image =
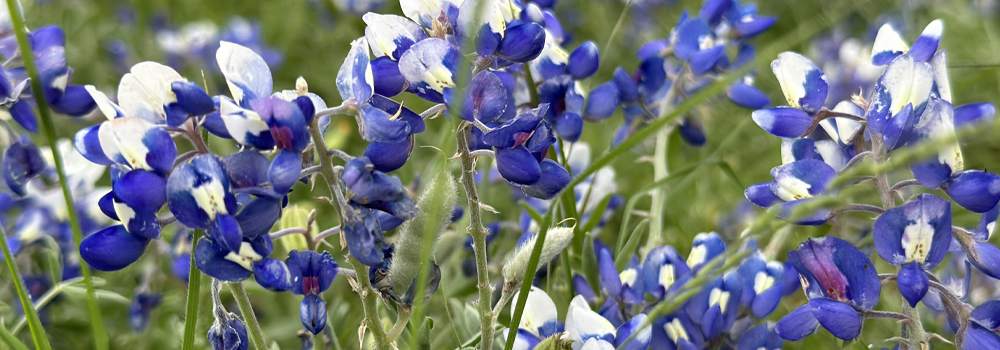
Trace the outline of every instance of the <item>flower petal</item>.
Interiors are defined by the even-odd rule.
[[[858,336],[861,330],[862,322],[860,315],[849,305],[826,298],[816,298],[809,301],[809,306],[813,314],[818,322],[835,336],[844,340],[850,340]]]
[[[251,100],[268,96],[272,93],[273,83],[269,67],[262,57],[250,49],[234,43],[222,41],[216,55],[216,59],[222,73],[225,77],[233,98],[239,106],[248,107]]]
[[[818,111],[826,101],[829,88],[825,74],[807,58],[794,52],[785,52],[778,55],[778,58],[771,63],[771,68],[778,80],[789,106],[813,113]]]
[[[814,117],[799,109],[790,107],[775,107],[771,108],[755,110],[752,114],[752,119],[763,129],[769,133],[776,136],[786,138],[800,138],[809,129],[813,122]]]
[[[1000,176],[988,172],[976,170],[969,170],[955,174],[947,181],[942,186],[944,190],[949,196],[953,200],[964,208],[977,213],[983,213],[988,211],[996,205],[1000,199]]]
[[[124,268],[138,260],[143,254],[148,243],[149,239],[134,235],[126,231],[123,225],[116,225],[101,230],[85,237],[80,246],[80,255],[90,266],[102,271],[116,271]]]

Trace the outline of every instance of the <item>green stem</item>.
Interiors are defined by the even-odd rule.
[[[401,306],[398,312],[396,322],[388,333],[386,337],[387,337],[387,341],[392,342],[396,340],[402,333],[406,326],[409,320],[412,310],[409,306]],[[415,295],[423,295],[419,293]]]
[[[351,261],[355,268],[362,289],[358,293],[362,300],[365,312],[365,316],[368,327],[371,330],[376,343],[376,349],[387,350],[392,348],[386,338],[386,333],[378,316],[377,305],[377,293],[373,288],[368,278],[368,268],[352,257]],[[321,167],[321,173],[326,181],[331,195],[330,202],[340,217],[340,222],[343,223],[343,209],[339,204],[343,196],[340,188],[340,184],[333,166],[323,135],[318,126],[319,118],[315,118],[309,128]],[[347,101],[332,114],[353,114],[356,110],[356,104],[350,105]]]
[[[0,324],[0,337],[7,346],[14,350],[28,350],[27,346],[24,344],[5,328]]]
[[[902,323],[902,329],[901,336],[909,340],[909,343],[901,343],[901,349],[920,349],[921,344],[926,344],[926,335],[922,325],[919,313],[915,308],[911,307],[906,299],[902,297],[901,313],[909,318],[909,322]],[[875,185],[880,197],[883,209],[888,210],[895,207],[895,200],[889,184],[887,172],[879,172],[875,177]],[[879,137],[872,137],[872,159],[875,164],[879,165],[887,161],[887,150]]]
[[[251,304],[247,293],[243,286],[242,282],[238,283],[229,283],[230,289],[237,303],[243,317],[243,320],[247,328],[251,342],[257,350],[264,350],[268,349],[267,345]]]
[[[182,350],[192,350],[196,331],[197,318],[200,298],[200,287],[201,273],[196,267],[193,249],[202,235],[202,230],[194,230],[193,234],[190,264],[189,270],[186,308],[186,312]]]
[[[663,235],[663,215],[667,191],[662,187],[654,190],[651,195],[650,218],[650,236],[647,242],[647,247],[653,247],[661,245],[667,240]],[[659,181],[668,177],[669,173],[667,165],[667,158],[669,138],[672,128],[663,128],[657,135],[655,143],[654,160],[654,182]]]
[[[468,231],[472,236],[477,269],[477,286],[479,293],[478,309],[481,323],[481,350],[492,350],[495,329],[493,311],[491,307],[492,293],[493,289],[490,283],[487,256],[486,241],[487,231],[482,224],[480,204],[474,178],[475,166],[475,160],[468,147],[468,136],[469,128],[461,125],[456,132],[458,152],[462,163],[462,175],[460,180],[464,187],[468,201],[470,220]]]
[[[357,279],[361,286],[361,290],[357,291],[361,299],[368,328],[370,329],[375,343],[375,349],[380,350],[390,350],[394,348],[387,339],[387,335],[382,325],[380,316],[378,316],[377,301],[378,296],[373,288],[368,277],[368,267],[357,260],[357,259],[351,258],[349,259],[358,275]],[[359,347],[364,345],[359,343]]]
[[[557,208],[553,206],[549,210],[542,222],[540,223],[538,237],[532,249],[532,253],[529,258],[529,262],[520,286],[518,298],[511,313],[510,329],[508,333],[505,350],[512,350],[526,303],[528,294],[534,278],[540,258],[542,247],[546,238],[549,227],[556,212]],[[486,341],[484,337],[483,341]]]
[[[37,314],[30,297],[24,286],[22,278],[14,260],[14,257],[9,248],[7,241],[5,229],[0,225],[0,233],[2,233],[2,237],[0,237],[0,248],[4,257],[21,303],[28,321],[29,326],[36,349],[43,350],[51,349]]]
[[[31,87],[38,109],[44,132],[52,154],[65,202],[69,221],[72,228],[74,243],[78,248],[83,238],[77,213],[67,179],[62,156],[57,143],[57,135],[49,106],[46,101],[45,94],[27,35],[22,14],[17,0],[7,0],[7,4],[23,61],[28,75],[32,82]],[[87,293],[87,303],[94,343],[97,350],[106,350],[108,346],[108,339],[103,324],[97,302],[90,270],[86,261],[80,260],[81,270]]]

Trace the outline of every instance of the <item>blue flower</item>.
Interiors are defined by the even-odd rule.
[[[813,159],[805,159],[795,161],[773,168],[770,173],[775,180],[750,186],[745,191],[745,197],[752,203],[765,209],[775,205],[780,205],[778,214],[779,218],[789,218],[796,206],[809,202],[811,198],[822,194],[827,191],[827,185],[838,174],[831,166],[821,160]],[[801,218],[797,218],[797,225],[821,225],[825,223],[830,213],[829,209],[819,209]]]
[[[306,296],[301,303],[300,310],[301,321],[306,328],[315,335],[322,331],[326,323],[326,306],[320,295],[328,288],[338,273],[337,264],[327,251],[322,254],[312,251],[303,251],[291,250],[286,261],[292,280],[292,293]]]
[[[236,316],[231,314],[224,320],[217,319],[208,332],[208,339],[210,344],[214,350],[249,350],[250,343],[246,327],[242,321],[235,317]]]
[[[910,48],[907,44],[889,23],[884,24],[878,31],[872,51],[872,63],[878,66],[890,64],[894,59],[904,54],[910,54],[916,62],[923,62],[929,60],[937,50],[943,31],[943,22],[939,19],[929,23],[921,34]]]
[[[137,292],[134,297],[130,310],[130,324],[135,332],[140,332],[146,329],[149,323],[151,311],[160,305],[162,299],[160,295],[151,293]]]
[[[740,298],[740,305],[749,309],[753,317],[764,318],[776,309],[784,293],[784,288],[785,267],[782,263],[766,260],[764,256],[760,251],[755,251],[736,269],[743,282],[743,292]]]
[[[405,221],[414,218],[417,213],[416,202],[411,199],[398,178],[389,176],[377,170],[367,157],[357,157],[346,164],[341,177],[352,195],[349,199],[354,202],[369,208],[386,212]]]
[[[933,268],[945,257],[952,239],[951,214],[951,203],[930,194],[919,194],[917,198],[901,206],[888,210],[875,221],[874,236],[875,247],[882,259],[901,268],[897,275],[897,284],[901,292],[913,308],[928,291],[930,283],[925,270]]]
[[[874,266],[867,256],[850,243],[836,237],[823,237],[806,240],[794,251],[788,253],[788,259],[801,276],[809,302],[786,315],[777,323],[776,331],[784,340],[797,341],[815,332],[821,325],[838,338],[846,340],[853,339],[860,333],[862,322],[859,312],[869,310],[878,303],[881,290],[881,284]]]
[[[29,181],[43,174],[47,168],[47,164],[43,158],[39,149],[26,134],[10,144],[4,152],[2,163],[0,166],[7,187],[13,192],[19,196],[26,196],[26,191],[25,187]]]

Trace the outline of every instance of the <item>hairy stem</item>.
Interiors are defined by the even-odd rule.
[[[20,7],[17,0],[7,0],[7,5],[13,25],[21,55],[28,75],[32,82],[31,87],[35,99],[45,135],[49,144],[61,187],[73,235],[74,245],[79,248],[83,238],[80,222],[67,178],[63,158],[58,146],[58,139],[51,111],[45,97],[45,93],[33,53],[25,30],[25,26]],[[88,264],[81,259],[80,267],[87,293],[87,306],[95,348],[99,350],[104,350],[108,348],[108,339],[96,299],[91,272]],[[25,305],[26,310],[32,305]],[[46,341],[45,348],[49,346]]]
[[[902,324],[902,329],[901,336],[910,342],[900,342],[901,349],[908,349],[914,346],[919,346],[926,343],[926,336],[922,324],[919,313],[916,309],[910,306],[908,301],[903,298],[901,308],[902,314],[908,318],[909,322]],[[874,183],[879,194],[884,211],[895,207],[895,199],[888,181],[888,176],[886,172],[879,172],[875,177]],[[877,165],[884,163],[887,159],[888,150],[884,145],[880,137],[876,136],[872,138],[872,160]]]
[[[249,335],[251,342],[257,350],[264,350],[268,349],[267,345],[251,304],[248,295],[241,282],[239,283],[229,283],[230,289],[238,305]]]
[[[408,323],[412,310],[409,306],[402,307],[402,305],[398,311],[396,323],[393,326],[388,333],[386,337],[389,342],[395,341],[401,334],[406,327]]]
[[[469,128],[463,122],[456,131],[458,153],[462,163],[462,175],[460,180],[464,187],[468,201],[470,220],[468,231],[473,236],[473,244],[477,269],[477,287],[479,291],[478,309],[481,323],[481,349],[488,350],[492,348],[494,336],[494,328],[493,323],[495,319],[491,307],[492,288],[490,284],[487,258],[486,237],[488,233],[482,223],[480,204],[474,177],[476,162],[468,147],[468,136]]]
[[[202,230],[193,230],[192,248],[189,271],[186,307],[186,311],[182,349],[187,350],[193,349],[196,327],[200,296],[200,280],[201,275],[195,264],[195,258],[193,253],[193,249],[202,235]]]
[[[351,261],[359,275],[361,290],[357,291],[362,301],[365,312],[365,320],[374,337],[376,349],[387,350],[392,348],[387,340],[385,331],[378,316],[377,303],[377,293],[373,288],[368,278],[368,268],[352,257]],[[329,156],[330,152],[326,145],[323,135],[318,126],[319,117],[315,117],[309,129],[315,146],[315,150],[319,156],[321,172],[327,183],[332,198],[331,203],[340,217],[340,222],[343,223],[343,212],[337,199],[343,196],[338,179],[331,160]],[[342,107],[332,108],[336,111],[327,115],[349,113],[356,109],[353,105],[346,103]],[[350,105],[352,108],[343,108]]]
[[[368,278],[368,267],[353,258],[350,258],[351,263],[360,274],[358,280],[362,289],[358,292],[361,299],[365,315],[365,321],[369,330],[370,328],[375,344],[375,349],[380,350],[391,350],[393,348],[388,339],[377,310],[377,295]]]

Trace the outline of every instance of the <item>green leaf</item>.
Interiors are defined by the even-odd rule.
[[[581,232],[587,233],[594,229],[599,223],[603,215],[602,214],[606,211],[609,204],[612,198],[612,195],[607,195],[601,200],[592,212],[593,213],[588,219],[580,231]]]
[[[625,245],[622,250],[616,257],[615,265],[618,270],[622,270],[626,266],[638,247],[639,242],[643,241],[642,237],[644,237],[645,228],[647,228],[649,223],[649,219],[643,219],[635,228],[630,235]]]
[[[95,295],[98,302],[105,303],[113,303],[125,305],[130,305],[131,301],[130,299],[117,293],[106,290],[95,290]],[[74,285],[68,285],[63,288],[63,293],[68,296],[74,298],[86,298],[87,289]]]
[[[718,165],[722,170],[725,175],[738,187],[738,189],[742,190],[747,188],[739,179],[735,172],[732,168],[727,162],[723,161],[719,161]]]

